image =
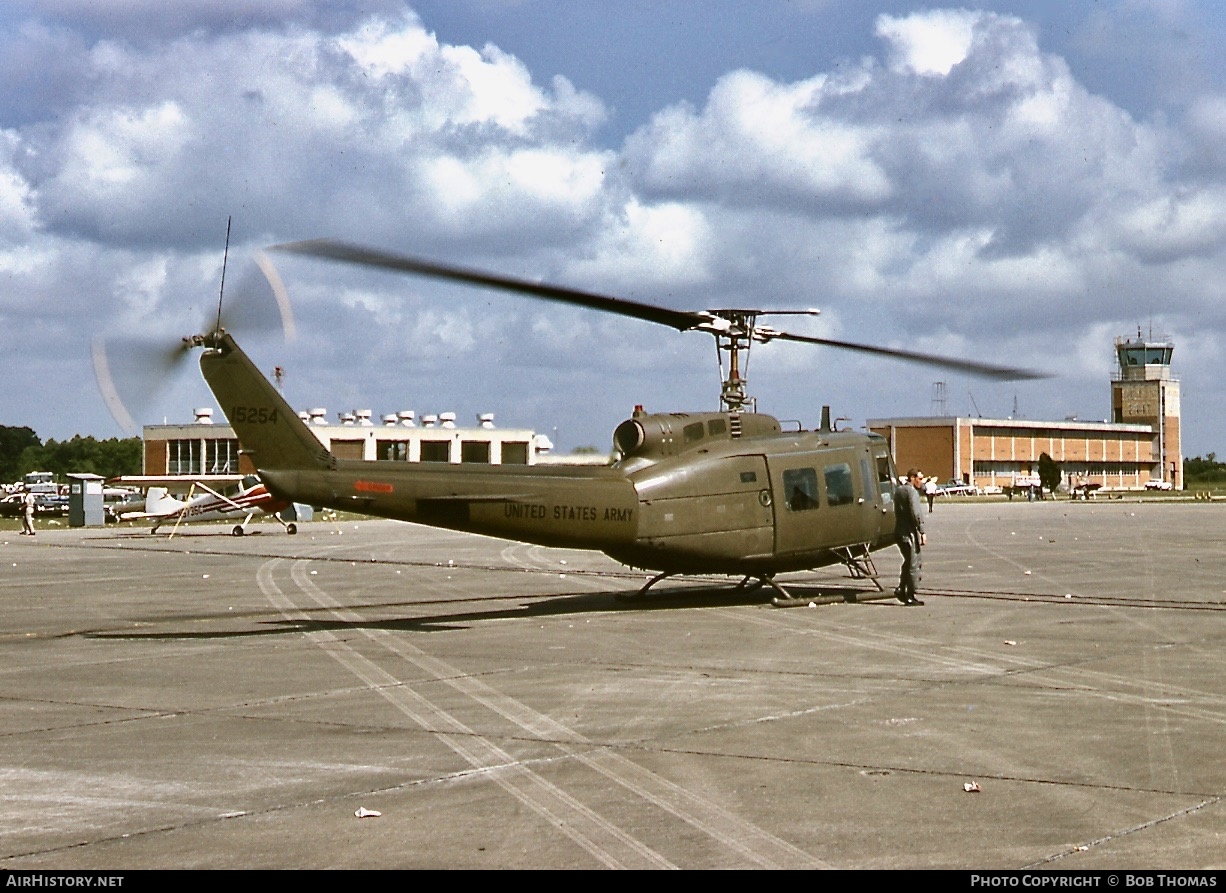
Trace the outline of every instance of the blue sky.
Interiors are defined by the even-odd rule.
[[[869,417],[930,414],[938,380],[952,414],[1097,419],[1108,416],[1113,338],[1144,332],[1172,336],[1183,393],[1186,456],[1226,450],[1226,405],[1217,374],[1226,358],[1226,83],[1220,51],[1226,32],[1216,3],[1162,2],[917,4],[832,2],[401,2],[11,0],[0,11],[0,339],[9,381],[0,398],[0,424],[32,426],[42,437],[122,435],[92,384],[91,339],[103,335],[137,423],[184,420],[212,399],[191,362],[155,389],[123,374],[199,328],[216,308],[227,217],[233,220],[227,300],[267,299],[251,258],[268,244],[323,235],[684,309],[736,306],[823,310],[787,327],[810,334],[1048,369],[1054,379],[1005,385],[854,354],[776,343],[754,349],[748,379],[760,410],[814,426],[825,403],[856,427]],[[275,259],[298,318],[294,343],[234,326],[242,342],[265,368],[282,367],[287,397],[300,408],[455,411],[462,421],[493,411],[497,422],[555,433],[560,447],[608,446],[613,428],[638,403],[656,411],[716,409],[719,377],[709,337],[482,292],[281,256]]]

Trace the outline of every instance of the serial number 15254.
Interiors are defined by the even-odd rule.
[[[228,414],[234,424],[250,423],[255,424],[276,423],[278,411],[274,408],[249,406],[237,406],[232,408]]]

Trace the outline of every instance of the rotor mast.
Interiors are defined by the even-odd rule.
[[[721,411],[732,413],[741,413],[749,406],[749,411],[756,411],[756,402],[747,396],[747,381],[742,375],[742,367],[747,368],[749,350],[752,344],[758,311],[722,310],[714,313],[729,324],[726,330],[713,332],[716,342],[718,359],[722,371],[724,354],[728,354],[728,372],[721,385],[720,400]],[[742,351],[745,357],[743,365],[741,359]]]
[[[760,327],[755,320],[762,315],[818,316],[821,311],[810,308],[796,310],[724,309],[705,312],[706,320],[693,328],[711,333],[715,337],[721,372],[723,368],[723,354],[728,354],[728,373],[721,386],[721,411],[736,413],[747,411],[756,412],[756,400],[747,395],[747,380],[742,373],[747,369],[749,351],[755,341],[765,343],[777,338],[792,339],[796,337],[764,325]]]

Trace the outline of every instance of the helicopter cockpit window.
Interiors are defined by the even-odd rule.
[[[828,505],[833,506],[852,504],[854,500],[853,483],[850,465],[845,463],[824,467],[824,475]]]
[[[785,497],[786,508],[791,511],[804,511],[818,508],[818,491],[816,470],[810,468],[785,470],[782,475]]]
[[[882,500],[885,505],[889,505],[892,501],[894,483],[893,476],[892,464],[888,455],[878,455],[876,459],[877,467],[877,477]]]
[[[696,422],[683,427],[683,439],[686,444],[692,443],[703,439],[705,435],[704,430],[704,426],[702,422]]]
[[[727,422],[723,419],[713,419],[708,421],[708,435],[712,437],[723,436],[727,430]]]

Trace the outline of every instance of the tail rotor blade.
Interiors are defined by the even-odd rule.
[[[105,404],[118,425],[127,435],[139,434],[138,417],[151,406],[158,394],[167,386],[186,358],[189,348],[182,342],[172,345],[146,338],[106,338],[99,336],[94,339],[91,348],[91,359],[96,382]]]
[[[91,360],[96,382],[105,404],[120,428],[129,435],[139,434],[142,415],[178,375],[192,347],[183,337],[123,336],[97,336],[91,346]],[[296,329],[288,293],[276,268],[266,254],[258,252],[253,265],[223,296],[219,315],[205,320],[201,332],[209,332],[219,327],[247,333],[281,333],[287,343],[294,340]]]

